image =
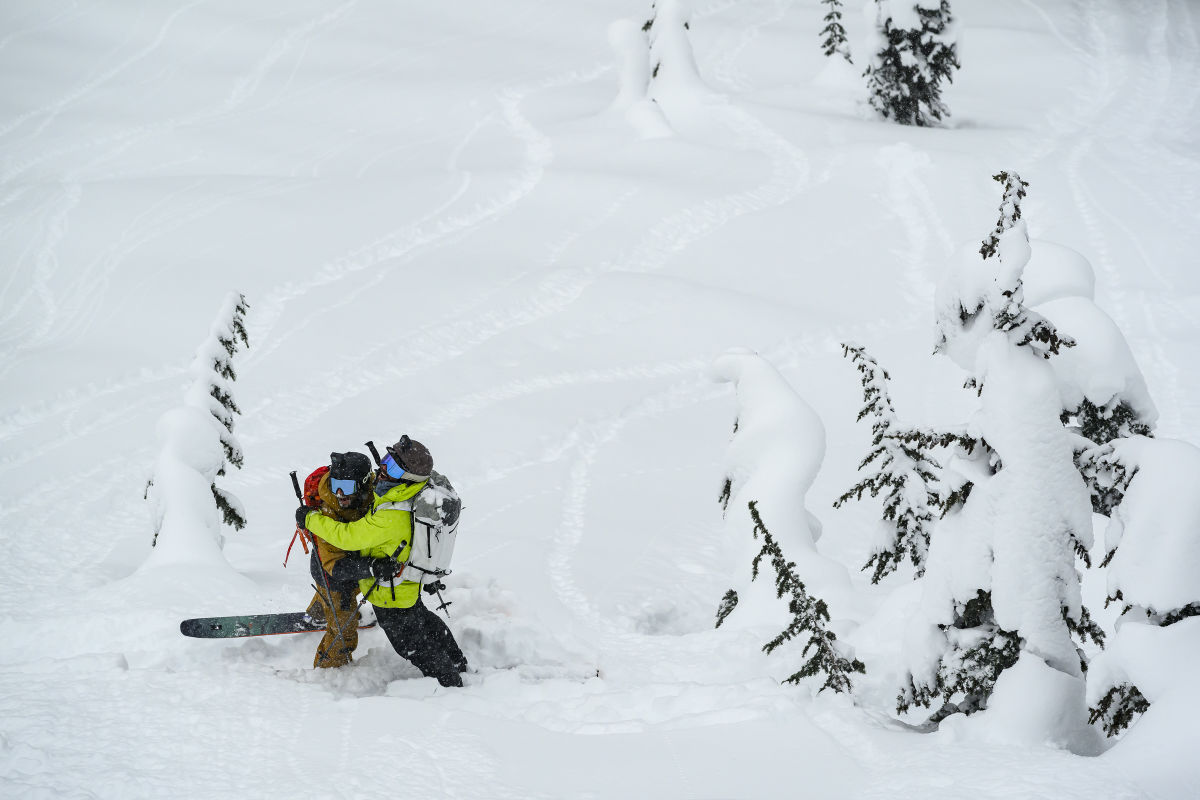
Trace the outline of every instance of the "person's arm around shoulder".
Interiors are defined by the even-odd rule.
[[[306,516],[305,525],[312,533],[329,543],[344,550],[362,550],[387,541],[389,537],[389,529],[386,523],[386,518],[380,520],[381,516],[388,513],[368,514],[357,521],[346,523],[335,520],[320,513],[314,512]]]

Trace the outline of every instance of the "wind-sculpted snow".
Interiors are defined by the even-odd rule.
[[[1200,565],[1200,497],[1193,489],[1200,474],[1200,448],[1185,441],[1132,437],[1114,443],[1117,458],[1135,472],[1121,505],[1112,517],[1105,535],[1105,552],[1116,551],[1108,577],[1108,595],[1122,597],[1142,613],[1149,609],[1161,615],[1176,611],[1200,600],[1200,590],[1196,578]]]

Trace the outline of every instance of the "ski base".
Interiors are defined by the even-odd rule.
[[[194,638],[237,638],[302,633],[320,632],[326,629],[324,622],[311,620],[305,612],[248,615],[186,619],[179,624],[182,635]],[[360,630],[374,627],[376,623],[373,619],[368,623],[357,625]]]

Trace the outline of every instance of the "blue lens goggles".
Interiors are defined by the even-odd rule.
[[[358,482],[352,479],[341,479],[331,478],[331,490],[336,494],[339,490],[346,496],[352,495],[358,491]]]
[[[395,480],[403,480],[407,472],[401,465],[397,463],[390,453],[383,457],[381,463],[388,475]]]
[[[404,469],[401,465],[396,463],[396,459],[391,457],[391,452],[384,456],[382,462],[379,462],[388,473],[389,476],[397,480],[401,480],[404,475],[408,470]]]

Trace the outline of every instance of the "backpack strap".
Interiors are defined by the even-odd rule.
[[[414,506],[412,500],[388,502],[374,506],[371,512],[373,514],[380,510],[400,510],[412,513]]]

